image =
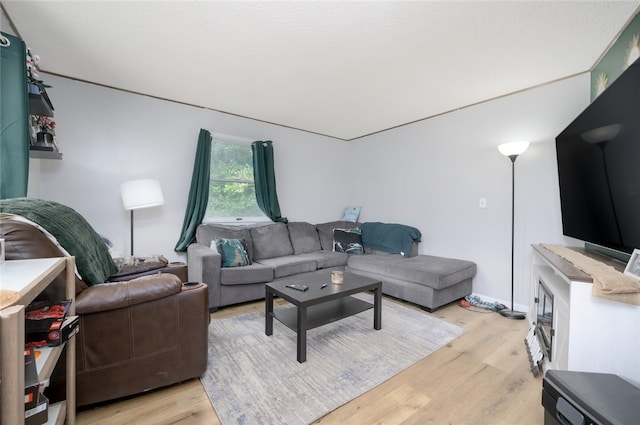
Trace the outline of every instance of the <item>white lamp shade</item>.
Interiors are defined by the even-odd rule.
[[[525,152],[529,146],[529,141],[513,141],[515,142],[510,142],[499,145],[498,149],[502,155],[509,157],[514,155],[516,156],[521,154]]]
[[[120,188],[123,205],[126,210],[132,210],[151,207],[164,204],[164,200],[160,184],[157,180],[151,179],[142,179],[123,183]]]

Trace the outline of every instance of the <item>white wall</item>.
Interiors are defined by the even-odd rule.
[[[30,182],[30,193],[66,204],[78,210],[101,233],[109,237],[123,254],[129,251],[129,216],[119,197],[119,184],[127,180],[147,177],[160,179],[166,201],[165,205],[135,212],[135,250],[137,255],[162,254],[172,260],[185,259],[173,251],[182,224],[199,128],[247,138],[274,141],[277,185],[282,213],[293,221],[323,222],[339,218],[345,205],[362,205],[361,221],[399,222],[419,228],[423,234],[421,253],[467,259],[477,262],[479,271],[474,281],[474,293],[510,304],[511,194],[511,162],[497,152],[497,144],[522,138],[533,142],[529,150],[516,161],[516,247],[515,252],[516,308],[526,312],[528,301],[530,243],[567,243],[561,231],[554,138],[589,103],[589,78],[586,74],[350,142],[343,141],[215,112],[52,76],[45,76],[56,111],[58,141],[64,153],[63,161],[36,160],[32,163],[40,180]],[[478,208],[479,198],[487,198],[487,209]]]
[[[122,254],[128,254],[130,243],[129,212],[123,209],[118,186],[123,182],[139,178],[154,178],[160,181],[165,199],[164,206],[135,211],[135,254],[140,255],[162,254],[171,260],[185,259],[184,255],[173,251],[181,230],[191,178],[199,128],[255,140],[274,140],[276,177],[282,213],[291,220],[327,221],[339,218],[347,201],[348,188],[343,177],[347,146],[342,141],[207,110],[97,86],[45,74],[44,80],[53,87],[47,90],[55,107],[56,136],[64,157],[60,160],[32,160],[32,175],[39,175],[41,179],[31,179],[29,194],[68,205],[80,212],[100,233],[108,237]]]
[[[5,13],[4,14],[4,10],[0,9],[0,31],[13,35],[15,35],[15,33],[11,27],[10,23]]]
[[[484,297],[498,300],[510,306],[511,290],[511,161],[498,152],[497,145],[514,140],[528,140],[532,142],[528,151],[518,158],[515,165],[516,197],[515,240],[515,301],[517,310],[528,311],[531,243],[569,243],[562,235],[555,153],[555,137],[589,104],[589,75],[580,76],[516,94],[354,141],[349,144],[351,155],[362,160],[352,174],[351,203],[363,206],[361,220],[405,223],[419,228],[423,235],[420,253],[473,260],[479,267],[473,285],[474,292]],[[487,198],[487,208],[479,209],[479,198]]]

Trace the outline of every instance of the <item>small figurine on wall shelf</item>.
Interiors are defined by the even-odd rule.
[[[35,116],[35,125],[38,129],[36,136],[37,144],[54,144],[54,131],[56,124],[53,118],[45,116]]]

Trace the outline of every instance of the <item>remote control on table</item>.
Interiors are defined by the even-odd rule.
[[[302,291],[307,291],[308,289],[309,288],[305,285],[299,284],[287,284],[286,287],[297,290]]]

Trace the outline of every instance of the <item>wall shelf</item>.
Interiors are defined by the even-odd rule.
[[[41,91],[34,84],[29,84],[29,115],[52,117],[54,116],[54,108],[50,99],[45,90]],[[58,150],[57,146],[50,146],[30,145],[29,152],[30,158],[39,159],[47,159],[62,160],[62,153]]]
[[[32,115],[36,115],[52,117],[55,116],[53,112],[54,108],[48,100],[47,102],[48,96],[40,94],[29,93],[29,113]]]
[[[43,147],[38,147],[30,146],[30,151],[29,153],[31,158],[38,159],[52,159],[61,160],[63,154],[52,147],[49,149],[43,149]]]

